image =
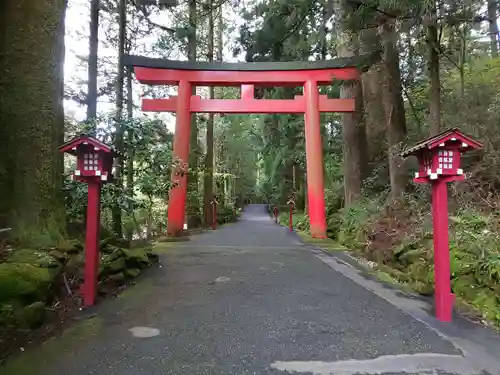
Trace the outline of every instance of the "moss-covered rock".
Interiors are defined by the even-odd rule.
[[[141,270],[136,268],[129,268],[123,271],[124,275],[128,278],[136,278],[141,272]]]
[[[127,267],[134,268],[139,268],[139,269],[148,267],[150,265],[150,261],[148,255],[147,250],[143,248],[135,248],[131,249],[122,249],[124,256],[126,261]]]
[[[118,273],[124,270],[127,266],[123,249],[113,247],[113,251],[109,254],[102,254],[101,259],[99,266],[99,278],[105,278],[110,275]]]
[[[13,305],[11,304],[0,304],[0,327],[7,327],[11,325],[15,324],[14,319],[14,312],[15,310]]]
[[[147,255],[151,264],[155,264],[159,263],[159,256],[156,252],[155,254],[152,249],[147,251]]]
[[[68,260],[69,256],[69,254],[55,250],[53,250],[48,253],[52,256],[52,257],[56,259],[59,263],[64,264]]]
[[[67,262],[66,267],[66,269],[74,269],[79,268],[84,266],[85,262],[85,257],[84,253],[79,253],[81,254],[78,254],[71,256]]]
[[[31,264],[35,265],[39,267],[50,268],[56,268],[62,266],[57,259],[47,252],[42,250],[24,249],[20,249],[15,251],[5,260],[9,263],[24,263]]]
[[[122,249],[116,248],[114,248],[112,252],[108,254],[105,254],[101,253],[101,263],[110,263],[119,258],[123,258],[123,253]]]
[[[56,248],[59,251],[63,253],[67,253],[72,254],[80,253],[84,248],[84,247],[80,240],[76,239],[71,239],[59,244]]]
[[[127,277],[124,273],[125,272],[120,272],[112,275],[109,275],[107,279],[119,285],[126,283]]]
[[[0,304],[14,302],[22,306],[37,301],[43,301],[48,297],[51,286],[57,274],[46,268],[38,267],[34,265],[23,263],[2,263],[0,266]]]
[[[105,277],[109,275],[115,274],[125,270],[127,266],[126,265],[125,259],[122,257],[114,260],[110,262],[105,262],[100,265],[99,274],[100,277]]]
[[[38,327],[44,322],[46,310],[44,302],[35,302],[31,304],[20,309],[18,313],[16,313],[16,320],[19,327],[33,329]]]

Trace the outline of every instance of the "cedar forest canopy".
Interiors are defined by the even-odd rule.
[[[356,81],[335,82],[322,88],[319,94],[341,99],[356,97],[354,113],[325,113],[320,116],[324,169],[327,235],[348,247],[359,249],[367,257],[387,265],[394,278],[411,284],[425,294],[431,270],[427,231],[429,224],[427,187],[415,187],[411,182],[417,164],[399,157],[405,146],[454,126],[485,142],[484,152],[465,157],[463,161],[471,175],[454,189],[452,244],[460,253],[455,283],[463,298],[487,312],[493,320],[497,319],[497,293],[488,286],[495,284],[499,239],[496,232],[499,182],[496,174],[499,118],[498,2],[491,0],[388,1],[308,0],[281,1],[179,0],[177,6],[165,9],[128,0],[93,0],[79,7],[78,0],[7,0],[0,3],[0,140],[0,223],[14,242],[30,247],[51,246],[74,235],[85,215],[85,189],[65,176],[73,161],[63,160],[56,147],[82,132],[114,145],[119,155],[115,164],[116,184],[103,188],[101,225],[114,235],[127,239],[152,236],[167,224],[165,199],[171,189],[171,170],[185,167],[172,157],[173,137],[172,117],[141,114],[138,94],[157,100],[175,94],[167,87],[147,89],[138,85],[131,70],[125,68],[124,54],[206,63],[231,59],[233,55],[248,62],[310,61],[318,62],[379,52],[381,58]],[[280,206],[295,197],[299,229],[309,231],[304,121],[300,114],[224,115],[210,114],[191,115],[190,143],[186,215],[189,227],[204,226],[212,215],[210,201],[215,193],[221,202],[220,221],[230,220],[233,205],[250,199]],[[255,98],[291,100],[303,90],[295,87],[265,87],[255,86]],[[217,87],[198,89],[202,98],[239,99],[237,87]],[[64,58],[71,58],[75,44],[64,44],[64,31],[80,45],[77,63],[63,75]],[[77,120],[63,110],[63,100],[88,113],[87,118]],[[85,33],[77,34],[65,13],[85,23]],[[469,294],[470,278],[479,292],[487,304],[479,303]],[[467,231],[476,234],[475,245],[461,234]],[[485,277],[474,277],[475,269],[489,269]],[[487,249],[477,257],[477,248]]]

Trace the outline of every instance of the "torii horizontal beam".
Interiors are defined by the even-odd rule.
[[[268,113],[273,114],[281,113],[296,114],[303,114],[306,110],[306,102],[303,96],[298,95],[293,99],[236,99],[232,100],[228,99],[203,99],[199,96],[192,96],[190,100],[190,111],[193,113],[213,113],[236,114],[264,114]],[[354,99],[330,99],[325,95],[319,95],[319,112],[354,112],[355,108],[355,103]],[[167,99],[142,99],[142,110],[146,112],[175,112],[177,107],[177,96],[171,96]]]

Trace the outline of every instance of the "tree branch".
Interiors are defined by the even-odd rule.
[[[150,17],[150,13],[146,10],[145,6],[139,6],[137,5],[135,0],[131,0],[132,5],[133,5],[138,9],[139,9],[144,16],[149,25],[156,27],[164,31],[174,34],[176,33],[176,30],[168,27],[164,25],[159,24],[153,21],[148,17]]]

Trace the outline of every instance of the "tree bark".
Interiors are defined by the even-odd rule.
[[[204,222],[205,226],[209,226],[212,220],[212,206],[211,202],[213,195],[213,176],[214,154],[214,116],[211,112],[208,117],[206,133],[206,153],[205,160],[204,183]],[[213,62],[214,58],[214,17],[213,0],[208,0],[207,4],[210,10],[209,12],[208,29],[208,60]],[[209,89],[209,99],[214,99],[214,88],[212,85]]]
[[[384,85],[383,70],[383,62],[376,62],[369,69],[361,75],[361,80],[363,96],[363,116],[366,138],[370,140],[366,146],[366,163],[369,165],[384,158],[386,154],[385,129],[385,115],[382,97],[380,94],[380,88]],[[369,28],[360,32],[361,54],[369,54],[381,49],[381,41],[376,28]]]
[[[188,227],[196,227],[200,225],[199,210],[198,164],[199,151],[198,142],[198,131],[196,114],[191,114],[191,121],[190,146],[189,162],[188,185],[187,213],[188,219]],[[188,40],[188,49],[187,53],[189,61],[196,61],[197,37],[196,20],[197,22],[197,13],[196,0],[188,0],[188,25],[189,29]],[[193,85],[192,90],[194,96],[196,93],[196,86]]]
[[[343,163],[344,171],[344,203],[345,207],[351,206],[359,197],[361,193],[362,171],[362,163],[363,153],[360,147],[361,129],[360,131],[361,119],[359,110],[363,108],[359,95],[362,91],[359,81],[354,82],[350,81],[346,81],[342,83],[340,91],[340,98],[356,98],[356,111],[353,113],[346,113],[342,114]],[[335,0],[335,13],[340,16],[336,26],[337,30],[337,55],[340,57],[351,57],[355,55],[356,51],[355,35],[347,29],[344,23],[351,6],[344,0]]]
[[[64,140],[63,84],[64,40],[64,21],[67,4],[66,0],[26,0],[21,2],[15,1],[2,1],[0,16],[2,23],[0,27],[0,137],[2,144],[0,151],[0,224],[11,226],[14,230],[14,235],[26,233],[42,232],[46,236],[48,223],[52,229],[57,224],[59,230],[64,231],[64,210],[61,192],[63,165],[63,159],[57,148]]]
[[[118,186],[123,186],[122,172],[124,161],[124,145],[123,138],[124,132],[122,124],[123,114],[124,79],[124,70],[123,59],[125,46],[126,32],[126,0],[120,0],[118,9],[119,13],[119,26],[118,49],[117,75],[115,113],[115,147],[118,154],[115,172],[115,181]],[[122,237],[123,235],[122,220],[122,211],[117,201],[119,197],[115,197],[115,201],[112,210],[113,230],[117,236]]]
[[[323,6],[321,26],[319,31],[320,51],[320,56],[321,60],[325,60],[328,52],[327,43],[327,31],[328,33],[327,23],[330,19],[333,13],[333,0],[323,0],[322,3]]]
[[[386,121],[386,129],[388,148],[389,176],[390,176],[391,196],[393,200],[397,200],[403,195],[407,181],[404,162],[400,155],[403,141],[406,135],[406,122],[404,106],[402,95],[401,73],[399,63],[399,53],[397,47],[397,35],[393,20],[389,20],[381,26],[381,32],[383,48],[383,55],[385,83],[382,87],[383,91],[383,98]]]
[[[497,21],[498,1],[496,0],[488,0],[487,5],[488,16],[489,24],[490,44],[492,57],[498,57],[498,33],[499,33]]]
[[[88,62],[88,81],[87,104],[87,120],[94,119],[97,115],[97,85],[98,63],[98,41],[99,19],[99,12],[100,0],[91,0],[90,19],[89,53]]]
[[[427,62],[429,82],[429,117],[430,131],[431,135],[438,134],[441,130],[441,103],[440,70],[440,47],[438,38],[437,15],[436,7],[433,7],[427,15],[426,41],[428,52],[428,58]]]

